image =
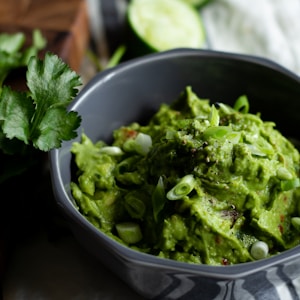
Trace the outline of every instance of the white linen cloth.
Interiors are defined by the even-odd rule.
[[[300,0],[253,0],[249,1],[241,0],[212,0],[201,12],[207,35],[208,45],[210,49],[261,56],[272,60],[280,64],[299,75],[300,75]]]

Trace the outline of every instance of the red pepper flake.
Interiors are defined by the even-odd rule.
[[[222,265],[229,265],[229,263],[228,259],[224,258],[222,260]]]
[[[280,223],[278,226],[278,228],[281,234],[283,234],[283,227]]]
[[[284,222],[285,216],[284,215],[280,215],[280,220],[282,224]]]
[[[135,130],[125,128],[124,131],[124,135],[126,139],[131,138],[133,138],[137,136],[137,131]]]

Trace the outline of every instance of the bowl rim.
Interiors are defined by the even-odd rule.
[[[286,263],[300,257],[300,245],[276,255],[261,260],[225,266],[215,266],[203,264],[197,264],[187,263],[159,257],[149,254],[140,252],[121,244],[96,228],[78,211],[67,193],[68,187],[64,187],[62,177],[59,169],[59,155],[63,148],[64,142],[61,148],[49,151],[50,171],[55,201],[62,213],[74,221],[77,225],[86,230],[90,230],[93,235],[98,236],[105,241],[106,245],[109,249],[113,249],[114,255],[118,255],[120,259],[127,263],[133,263],[137,265],[157,267],[157,268],[171,270],[208,277],[231,280],[237,279],[277,265]],[[177,57],[182,57],[191,56],[207,58],[207,57],[225,60],[234,60],[241,61],[260,66],[262,66],[286,76],[300,84],[300,77],[296,74],[283,66],[267,58],[252,55],[218,51],[214,50],[181,48],[150,54],[123,62],[116,66],[97,73],[82,89],[77,96],[68,107],[68,111],[75,111],[89,94],[100,85],[110,80],[117,74],[121,74],[129,69],[133,69],[152,62]],[[73,139],[69,144],[76,139]]]

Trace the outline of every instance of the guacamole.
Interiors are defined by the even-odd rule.
[[[188,86],[171,105],[163,104],[145,126],[135,122],[114,131],[112,144],[101,141],[94,143],[83,132],[81,142],[74,142],[71,149],[78,170],[70,187],[79,210],[92,224],[112,238],[136,250],[162,257],[190,263],[216,265],[228,265],[246,262],[271,256],[297,245],[300,241],[300,214],[298,202],[300,197],[299,165],[300,155],[294,145],[276,129],[274,123],[263,121],[259,114],[250,114],[248,98],[242,94],[232,107],[223,103],[211,104],[208,99],[200,99]]]

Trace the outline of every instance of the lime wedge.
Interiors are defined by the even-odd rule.
[[[130,48],[138,55],[184,47],[189,48],[202,48],[205,42],[205,30],[199,13],[194,7],[182,0],[132,0],[129,4],[127,10],[127,19],[131,35],[130,44]]]

